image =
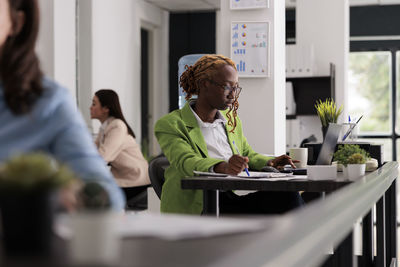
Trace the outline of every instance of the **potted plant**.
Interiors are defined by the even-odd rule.
[[[83,264],[113,264],[118,259],[120,242],[115,224],[117,220],[116,215],[111,209],[111,204],[109,195],[102,185],[96,182],[88,182],[82,187],[77,196],[78,205],[77,206],[78,210],[72,217],[72,224],[73,236],[70,245],[70,249],[72,258],[76,263]]]
[[[329,125],[329,123],[337,123],[338,118],[342,112],[344,106],[340,106],[338,109],[336,104],[332,99],[328,98],[323,103],[320,99],[316,102],[315,106],[317,113],[318,116],[321,122],[322,128],[323,138],[325,138],[325,135]]]
[[[59,164],[49,156],[42,153],[34,153],[17,156],[5,162],[0,170],[0,200],[3,240],[5,250],[8,255],[22,254],[49,254],[51,246],[55,197],[59,189],[74,180],[75,176],[67,167]]]
[[[354,180],[364,175],[365,171],[366,162],[369,158],[369,154],[363,149],[362,149],[357,145],[346,144],[344,145],[340,145],[338,149],[334,154],[334,161],[337,161],[338,163],[343,165],[343,172],[345,177],[350,180]]]

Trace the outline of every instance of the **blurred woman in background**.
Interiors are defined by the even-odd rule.
[[[115,178],[118,185],[122,188],[125,193],[127,200],[131,199],[147,190],[147,186],[151,183],[148,174],[148,164],[143,155],[139,146],[136,142],[134,133],[124,118],[121,108],[118,95],[115,91],[108,89],[103,89],[96,92],[90,108],[91,118],[99,120],[102,124],[98,135],[95,142],[99,152],[107,163],[111,166],[111,171]]]

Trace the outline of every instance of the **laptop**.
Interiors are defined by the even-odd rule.
[[[330,165],[332,160],[341,130],[342,126],[343,125],[333,123],[329,123],[328,129],[321,147],[321,149],[318,155],[317,160],[315,165]],[[307,173],[307,169],[305,168],[285,168],[284,172],[293,172],[294,175],[306,175]]]

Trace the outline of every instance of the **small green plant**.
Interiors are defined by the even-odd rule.
[[[344,145],[340,145],[338,149],[334,154],[334,161],[336,161],[340,164],[346,166],[349,164],[364,164],[370,157],[368,153],[357,145],[346,144]]]
[[[51,157],[43,153],[33,153],[16,156],[10,159],[3,164],[0,170],[0,191],[12,193],[25,193],[43,190],[44,191],[62,187],[75,180],[76,176],[67,166],[61,165]]]
[[[348,159],[348,164],[362,164],[366,163],[366,159],[362,154],[358,153],[355,153],[351,155]]]
[[[329,126],[329,123],[337,123],[338,118],[341,113],[342,113],[343,107],[344,106],[340,106],[338,110],[335,102],[331,99],[327,99],[323,102],[320,100],[317,101],[315,105],[316,110],[321,122],[322,126],[325,127]]]
[[[78,194],[78,207],[82,210],[87,210],[96,211],[107,210],[111,208],[111,203],[108,192],[104,188],[102,185],[96,182],[87,182],[82,188]]]

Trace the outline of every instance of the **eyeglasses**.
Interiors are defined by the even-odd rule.
[[[231,87],[233,86],[227,85],[222,85],[212,80],[209,80],[209,82],[224,89],[224,93],[228,95],[233,92],[235,95],[239,95],[242,89],[241,87],[237,86]]]

